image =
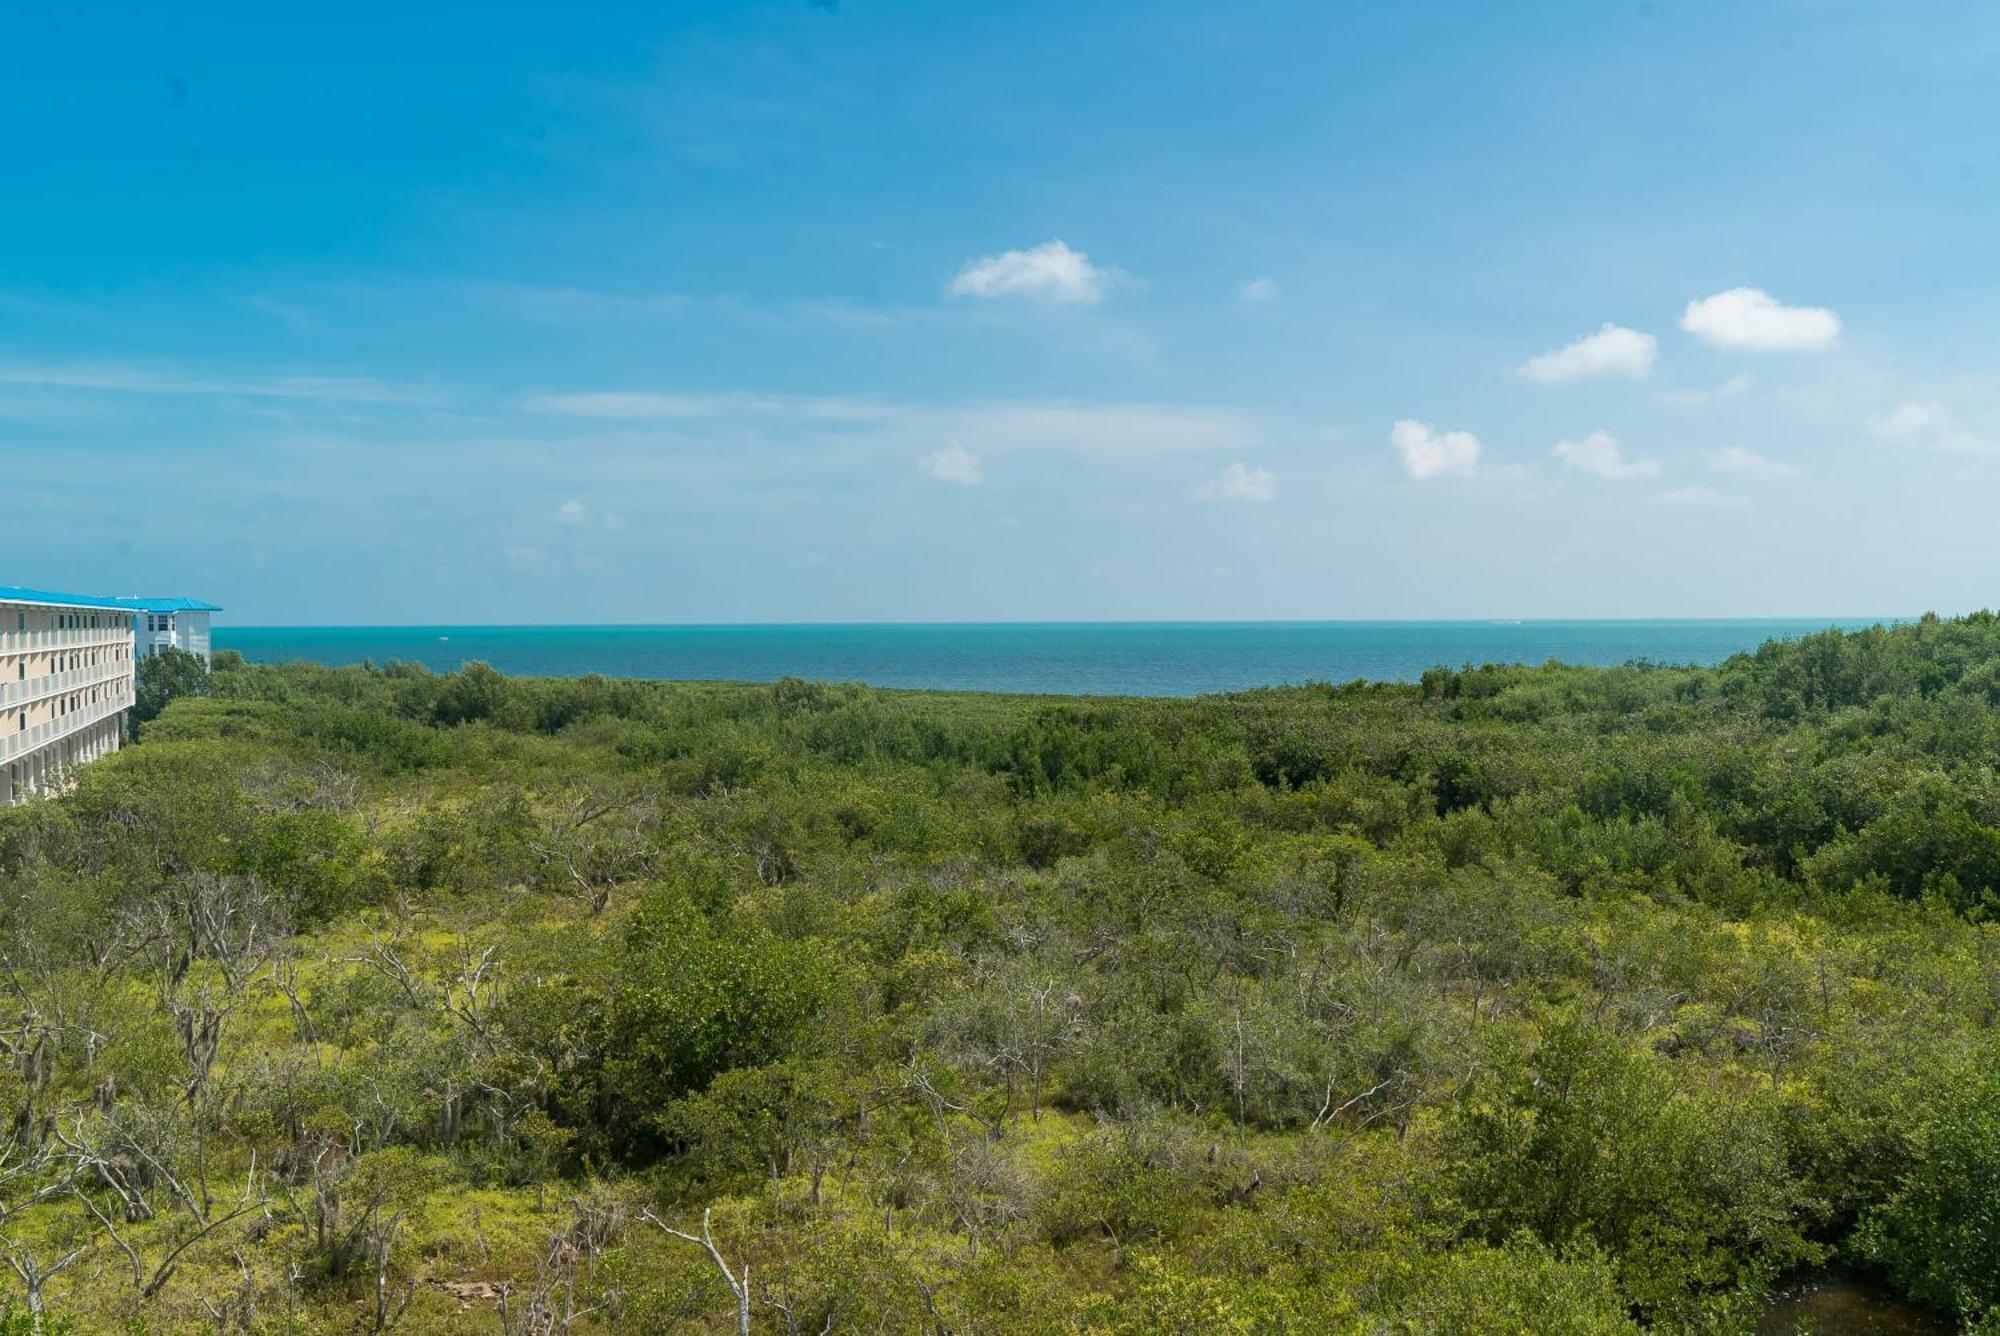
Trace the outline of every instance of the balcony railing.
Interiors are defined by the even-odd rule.
[[[0,630],[0,656],[55,650],[79,649],[133,644],[133,631],[130,624],[120,626],[68,629],[26,630]]]
[[[25,704],[51,696],[121,678],[131,679],[134,670],[132,662],[120,660],[68,670],[64,672],[11,681],[0,681],[0,709]]]
[[[16,732],[0,734],[0,763],[10,762],[130,708],[130,697],[120,693],[117,698],[92,703],[68,714]]]

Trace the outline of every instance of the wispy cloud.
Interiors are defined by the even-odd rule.
[[[1818,351],[1833,346],[1842,328],[1839,316],[1829,308],[1786,306],[1761,288],[1739,287],[1688,303],[1680,322],[1682,328],[1719,349],[1757,351]]]
[[[533,394],[517,402],[536,413],[595,422],[630,432],[659,427],[683,442],[710,440],[737,448],[753,442],[770,446],[839,446],[845,450],[889,450],[908,458],[932,454],[941,440],[954,440],[983,462],[995,454],[1072,454],[1111,461],[1251,448],[1263,438],[1255,418],[1237,410],[1177,404],[1065,404],[1061,402],[971,402],[967,404],[925,404],[833,396],[783,396],[779,394],[683,394],[645,390],[584,390]]]
[[[1248,466],[1239,462],[1232,462],[1225,467],[1219,476],[1202,484],[1195,492],[1197,499],[1252,503],[1269,503],[1275,499],[1277,490],[1277,474],[1270,469]]]
[[[1655,499],[1664,504],[1675,506],[1695,507],[1738,508],[1747,504],[1747,499],[1741,495],[1724,492],[1702,485],[1692,485],[1655,493]]]
[[[999,448],[1059,450],[1103,456],[1150,456],[1232,449],[1254,442],[1256,433],[1246,418],[1234,411],[1144,404],[1081,405],[987,404],[952,410],[928,410],[945,421],[963,424],[962,436],[975,436]]]
[[[729,395],[677,394],[637,391],[587,391],[581,392],[528,394],[520,405],[530,412],[615,422],[654,422],[717,416],[732,412],[780,408],[784,401],[779,399]]]
[[[1461,430],[1438,431],[1428,424],[1414,419],[1403,419],[1393,424],[1390,440],[1410,477],[1419,481],[1450,476],[1469,477],[1477,471],[1482,445],[1475,434]]]
[[[1708,461],[1710,470],[1716,473],[1760,480],[1777,480],[1797,477],[1801,471],[1797,465],[1773,459],[1743,447],[1731,445],[1711,452]]]
[[[1921,444],[1944,453],[1980,457],[2000,455],[2000,443],[1963,427],[1950,410],[1935,403],[1909,400],[1887,414],[1869,419],[1867,425],[1871,434],[1884,441]]]
[[[1553,448],[1552,453],[1566,465],[1608,480],[1620,480],[1657,477],[1661,467],[1655,459],[1627,457],[1616,438],[1604,431],[1594,431],[1580,441],[1562,440]]]
[[[553,517],[557,523],[569,525],[581,525],[588,521],[588,508],[581,500],[570,499],[558,506]]]
[[[1087,305],[1100,302],[1124,276],[1120,270],[1096,266],[1087,255],[1056,239],[1028,249],[1004,251],[969,262],[954,278],[947,289],[948,296],[983,298],[1023,298],[1051,303]]]
[[[1267,276],[1259,276],[1246,281],[1239,287],[1239,297],[1244,301],[1256,303],[1270,302],[1276,299],[1281,293],[1280,287],[1275,280]]]
[[[422,406],[446,402],[446,397],[437,389],[397,385],[362,376],[303,374],[255,376],[220,376],[168,368],[110,363],[32,364],[0,362],[0,384],[62,390],[153,396],[191,396],[278,399],[330,403]]]
[[[1908,441],[1950,425],[1950,414],[1937,404],[1909,400],[1886,414],[1871,418],[1868,423],[1869,431],[1879,439],[1894,441]]]
[[[1750,390],[1753,382],[1747,374],[1737,374],[1713,387],[1689,387],[1664,391],[1655,396],[1655,400],[1662,404],[1679,407],[1699,407],[1717,401],[1740,397]]]
[[[698,394],[640,391],[586,391],[533,393],[520,402],[538,413],[617,423],[687,424],[702,420],[751,424],[773,431],[802,427],[904,434],[912,438],[957,439],[976,451],[1064,451],[1091,455],[1141,457],[1239,448],[1254,443],[1258,435],[1250,419],[1236,410],[1141,403],[1081,404],[998,401],[949,406],[829,396],[792,396],[745,393]]]
[[[243,299],[246,306],[278,321],[292,330],[302,332],[322,332],[325,328],[324,322],[309,308],[303,305],[262,294],[256,294]]]
[[[958,441],[953,439],[943,446],[918,458],[918,469],[935,481],[963,486],[977,486],[985,481],[979,457]]]
[[[1933,446],[1942,453],[1985,458],[2000,456],[2000,442],[1968,431],[1954,431],[1940,434]]]
[[[539,576],[549,572],[552,565],[547,555],[538,548],[524,545],[511,545],[504,548],[502,555],[507,568],[514,573],[522,575]]]
[[[981,318],[975,311],[938,305],[878,304],[836,295],[765,300],[734,293],[641,292],[518,283],[455,284],[449,291],[472,304],[518,320],[554,326],[584,326],[684,320],[714,321],[758,331],[885,330],[908,324],[971,323]]]
[[[1649,334],[1607,322],[1596,331],[1555,350],[1531,358],[1519,368],[1518,374],[1527,379],[1543,383],[1554,384],[1601,376],[1643,377],[1651,373],[1657,357],[1657,340]]]

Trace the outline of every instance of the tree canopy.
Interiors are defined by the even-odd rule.
[[[149,717],[139,745],[82,769],[71,793],[0,812],[0,968],[12,999],[0,1031],[0,1285],[22,1330],[761,1331],[1748,1332],[1778,1287],[1832,1266],[1943,1322],[1996,1324],[2000,959],[2000,620],[1984,615],[1773,643],[1714,667],[1461,666],[1406,684],[1323,684],[1184,700],[980,696],[789,681],[768,685],[511,678],[486,668],[263,666],[162,655],[141,666]]]

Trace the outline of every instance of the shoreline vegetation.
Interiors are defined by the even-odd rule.
[[[1013,697],[824,685],[508,678],[487,668],[252,666],[223,653],[209,676],[152,668],[137,745],[82,770],[71,793],[0,813],[0,1257],[1,1331],[954,1332],[1752,1332],[1784,1287],[1832,1271],[1949,1328],[2000,1333],[2000,624],[1985,613],[1772,642],[1717,666],[1435,668],[1416,683],[1293,687],[1187,699]]]
[[[339,665],[400,660],[448,673],[475,659],[512,675],[769,682],[782,675],[876,686],[1043,695],[1195,696],[1314,681],[1413,681],[1434,664],[1507,662],[1611,665],[1638,662],[1714,664],[1772,638],[1793,638],[1828,629],[1861,630],[1875,623],[1861,618],[1345,622],[821,624],[598,626],[224,628],[215,642],[258,664],[303,660]]]

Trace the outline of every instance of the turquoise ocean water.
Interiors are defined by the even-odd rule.
[[[964,624],[486,627],[215,627],[214,644],[263,663],[302,659],[334,664],[406,660],[443,672],[480,659],[509,674],[768,681],[789,676],[887,686],[981,691],[1172,696],[1314,681],[1412,680],[1427,667],[1495,662],[1615,664],[1636,660],[1712,664],[1775,637],[1794,637],[1832,626],[1859,628],[1881,619],[1726,620]]]

